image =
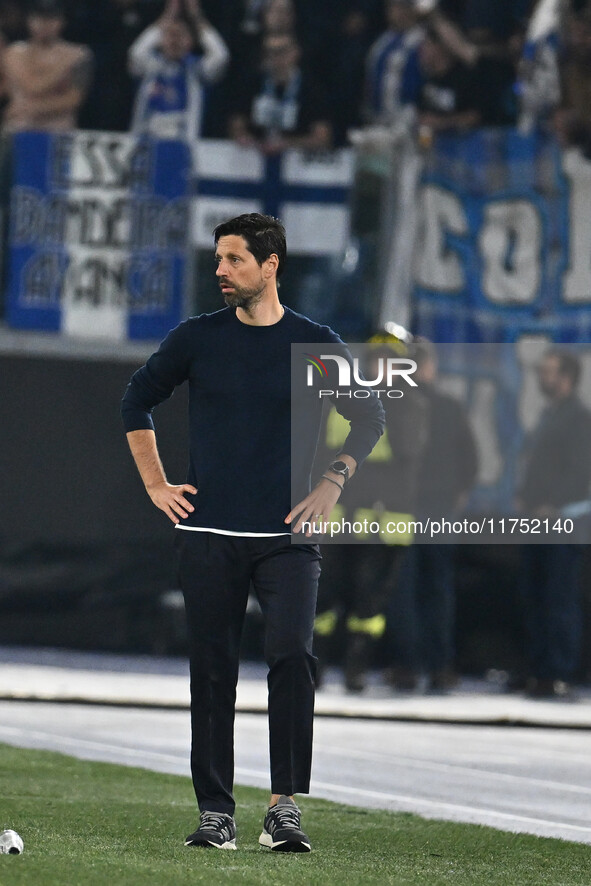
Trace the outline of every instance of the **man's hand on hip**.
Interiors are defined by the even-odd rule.
[[[181,518],[186,519],[189,513],[194,511],[194,506],[184,497],[185,493],[197,494],[197,490],[194,486],[187,484],[173,485],[165,481],[162,481],[146,489],[153,503],[166,514],[174,524],[178,524]]]
[[[293,529],[294,534],[302,531],[302,523],[312,524],[306,528],[306,537],[313,535],[311,527],[316,523],[328,521],[342,491],[342,484],[335,480],[321,479],[317,486],[313,489],[307,497],[295,506],[285,519],[286,524],[291,523],[298,518]]]

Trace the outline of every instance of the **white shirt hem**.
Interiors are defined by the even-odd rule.
[[[292,535],[288,532],[276,533],[239,532],[206,527],[196,527],[177,524],[175,528],[187,531],[208,532],[229,536],[246,537],[279,537]]]

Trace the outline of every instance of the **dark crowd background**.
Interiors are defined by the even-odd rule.
[[[227,137],[231,129],[231,118],[264,60],[264,39],[270,34],[291,34],[298,44],[301,66],[313,87],[314,101],[330,121],[334,145],[347,144],[347,131],[370,121],[375,113],[368,78],[369,51],[386,30],[403,32],[419,25],[425,29],[422,39],[434,40],[453,61],[453,89],[461,80],[463,106],[475,111],[473,118],[462,121],[461,127],[516,124],[531,61],[523,52],[528,24],[538,0],[441,0],[431,3],[402,0],[201,0],[199,7],[208,22],[219,32],[229,50],[230,60],[222,78],[208,89],[203,127],[204,137]],[[123,132],[130,127],[133,102],[138,84],[129,71],[128,51],[138,36],[161,16],[167,6],[164,0],[64,0],[65,39],[90,47],[94,58],[94,77],[78,119],[81,128]],[[560,16],[560,39],[557,53],[560,88],[556,96],[550,78],[538,88],[548,90],[542,115],[565,142],[586,140],[590,113],[588,95],[591,78],[591,7],[587,0],[565,0]],[[6,44],[27,38],[27,4],[17,0],[2,0],[0,7],[0,32]],[[422,64],[442,70],[446,62],[439,55]],[[421,106],[422,98],[416,91],[402,101],[415,101]]]

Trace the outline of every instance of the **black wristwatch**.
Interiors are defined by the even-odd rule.
[[[345,484],[348,482],[350,470],[349,467],[343,460],[338,460],[329,465],[328,470],[338,475],[342,476]]]

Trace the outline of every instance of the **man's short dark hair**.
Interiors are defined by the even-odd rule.
[[[573,390],[578,386],[582,371],[582,365],[579,357],[570,351],[564,348],[554,347],[545,352],[544,358],[553,358],[557,360],[560,374],[569,379]]]
[[[226,236],[242,236],[249,251],[253,254],[259,266],[274,253],[278,258],[277,278],[283,272],[287,253],[285,228],[279,220],[271,216],[258,213],[248,213],[233,218],[216,226],[213,232],[216,247],[220,238]]]

